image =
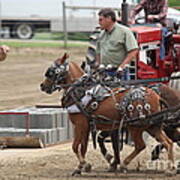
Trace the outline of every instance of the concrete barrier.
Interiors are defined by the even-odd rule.
[[[31,107],[29,108],[23,108],[15,109],[7,111],[1,111],[0,114],[0,136],[3,137],[7,136],[18,137],[29,135],[29,136],[36,137],[40,138],[40,139],[44,145],[44,146],[52,144],[57,144],[58,142],[62,142],[73,138],[73,128],[68,116],[66,109],[60,108],[41,108]]]

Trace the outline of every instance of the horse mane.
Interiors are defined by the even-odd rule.
[[[70,61],[69,64],[69,70],[71,78],[72,79],[76,80],[77,79],[81,77],[85,72],[83,70],[76,62]]]
[[[161,97],[167,101],[170,106],[174,106],[179,104],[180,102],[180,91],[174,89],[166,85],[162,85],[161,87],[160,85],[160,89]]]

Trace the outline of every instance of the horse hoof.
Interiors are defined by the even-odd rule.
[[[110,166],[108,170],[108,172],[115,172],[117,169],[118,168],[114,166]]]
[[[92,168],[91,164],[88,163],[84,165],[84,171],[87,172],[91,172],[91,168]]]
[[[129,172],[128,171],[127,167],[125,165],[121,164],[120,167],[120,172],[125,173]]]
[[[180,141],[178,141],[177,144],[180,148]]]
[[[106,159],[108,163],[111,163],[111,161],[113,157],[111,154],[107,153],[105,156],[105,160]]]
[[[120,172],[125,173],[125,175],[128,171],[128,169],[126,168],[120,168]]]
[[[72,174],[72,176],[81,175],[81,170],[80,169],[76,169]]]
[[[159,156],[154,154],[153,156],[152,154],[151,160],[153,161],[159,159]]]
[[[180,174],[180,162],[179,160],[177,167],[177,174]]]
[[[167,171],[166,169],[165,175],[169,177],[174,176],[177,174],[177,170],[175,169],[168,169]]]

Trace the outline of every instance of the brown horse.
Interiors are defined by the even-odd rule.
[[[139,119],[139,121],[135,121],[135,123],[128,124],[128,128],[135,145],[134,151],[128,156],[125,159],[121,165],[124,169],[145,147],[145,144],[143,140],[142,135],[143,131],[147,131],[161,143],[165,146],[168,154],[168,159],[170,162],[167,172],[172,174],[172,169],[175,169],[174,163],[173,150],[173,144],[171,140],[166,136],[162,129],[161,123],[146,122],[144,118],[147,115],[159,112],[161,110],[160,101],[160,97],[152,90],[148,88],[144,87],[139,88],[122,90],[122,88],[117,88],[112,90],[109,96],[99,102],[97,109],[92,112],[91,118],[95,120],[95,127],[100,130],[109,130],[118,129],[122,124],[122,122],[131,119],[135,117]],[[84,72],[76,63],[72,62],[66,63],[67,56],[66,54],[61,58],[57,59],[51,67],[47,71],[45,75],[46,79],[41,83],[41,90],[47,93],[51,93],[57,89],[65,89],[65,96],[69,95],[73,88],[68,88],[69,84],[76,83],[76,81],[83,76]],[[73,175],[81,173],[82,169],[89,170],[91,166],[85,160],[86,151],[87,151],[88,140],[91,124],[89,117],[87,116],[82,112],[70,113],[69,114],[70,119],[74,125],[74,133],[73,150],[79,160],[79,164],[78,168],[74,171]],[[75,101],[72,103],[76,104],[79,109],[79,104]],[[127,103],[127,99],[131,102],[131,106]],[[75,96],[70,96],[69,100],[73,99]],[[124,110],[129,108],[129,111]],[[87,110],[89,107],[87,104]]]
[[[150,88],[151,88],[157,92],[160,96],[162,98],[166,101],[168,106],[172,108],[172,107],[176,107],[180,105],[180,91],[178,91],[164,84],[154,84],[156,85],[151,85]],[[180,127],[180,119],[178,118],[174,119],[171,120],[171,121],[163,123],[163,129],[166,134],[172,141],[176,143],[180,146],[180,132],[178,128]],[[117,136],[119,135],[119,131],[103,131],[99,134],[98,139],[98,141],[100,149],[105,159],[109,161],[110,157],[112,160],[113,156],[108,152],[104,143],[105,139],[110,136]],[[161,151],[164,147],[164,145],[162,144],[158,144],[153,150],[151,154],[151,159],[154,160],[158,159]],[[114,151],[117,151],[117,147],[119,142],[111,138],[112,146]],[[110,171],[111,170],[116,170],[111,167]],[[178,113],[177,117],[179,115]],[[122,144],[121,147],[123,146]]]
[[[156,89],[156,90],[161,97],[167,102],[168,106],[172,108],[172,107],[176,107],[176,106],[180,105],[180,91],[174,89],[164,84],[156,84],[156,86],[152,86],[152,88]],[[178,129],[180,126],[180,118],[177,119],[171,122],[165,123],[163,124],[163,128],[168,137],[174,142],[178,143],[179,146],[180,144],[180,132]],[[164,146],[160,144],[159,146],[158,144],[152,152],[152,156],[151,159],[154,160],[158,159],[161,151],[164,147]]]

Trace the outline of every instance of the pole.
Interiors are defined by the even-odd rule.
[[[62,4],[63,10],[63,25],[64,39],[64,48],[67,48],[67,42],[68,36],[67,29],[67,25],[66,12],[66,6],[64,0]]]
[[[126,3],[126,0],[123,0],[122,7],[121,6],[122,10],[122,24],[127,25],[128,25],[128,3]]]
[[[2,9],[1,0],[0,1],[0,38],[1,40],[2,27]]]

